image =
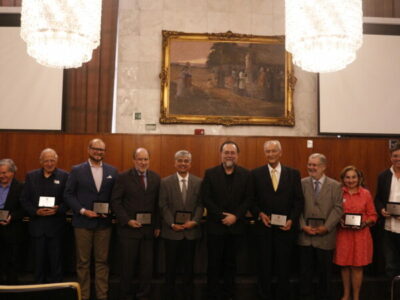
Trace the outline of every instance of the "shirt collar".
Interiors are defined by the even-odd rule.
[[[3,185],[0,185],[0,188],[5,190],[10,188],[12,181],[6,186],[4,188]]]
[[[180,183],[182,179],[183,181],[183,179],[187,181],[189,180],[189,172],[186,177],[182,177],[178,172],[176,173],[179,181]]]
[[[100,166],[97,166],[93,165],[90,159],[88,159],[88,162],[91,168],[92,167],[93,168],[102,167],[103,165],[102,161],[100,161]]]
[[[324,174],[323,173],[322,177],[317,180],[317,179],[312,178],[313,183],[315,184],[316,180],[317,182],[318,180],[321,185],[322,187],[322,185],[325,181],[326,179],[326,175]]]
[[[147,170],[144,172],[143,173],[141,172],[137,169],[135,169],[138,175],[138,176],[142,176],[147,177]]]
[[[274,168],[272,168],[268,163],[268,168],[270,173],[273,171],[271,170],[275,170],[279,175],[281,172],[281,165],[279,162],[278,165]]]

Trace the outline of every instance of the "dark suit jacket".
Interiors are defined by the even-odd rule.
[[[111,225],[111,218],[89,218],[79,213],[82,208],[93,210],[93,202],[110,202],[111,194],[115,181],[118,176],[118,173],[116,168],[103,162],[103,178],[100,191],[97,190],[91,170],[91,168],[88,161],[73,167],[67,181],[64,193],[64,200],[73,211],[72,225],[75,227],[92,229],[104,227]]]
[[[203,214],[203,209],[200,196],[201,179],[198,177],[191,174],[189,176],[189,180],[187,184],[187,194],[185,204],[183,203],[181,190],[177,175],[176,173],[162,179],[161,183],[159,200],[159,204],[161,211],[162,219],[161,236],[166,239],[179,240],[185,238],[190,240],[200,238],[201,234],[200,222]],[[192,220],[199,224],[192,229],[179,232],[175,232],[171,227],[174,221],[176,211],[190,211],[192,214]]]
[[[136,169],[131,169],[119,175],[113,190],[112,195],[111,204],[118,221],[118,232],[120,237],[137,238],[135,239],[146,238],[153,238],[153,233],[155,228],[160,228],[159,211],[158,204],[160,181],[159,175],[152,171],[147,170],[147,186],[146,191],[142,186]],[[145,225],[140,228],[133,228],[127,224],[129,220],[135,219],[138,212],[152,212],[152,225]]]
[[[15,243],[19,242],[23,240],[23,226],[22,221],[24,214],[23,208],[20,203],[20,198],[23,188],[23,184],[18,181],[14,178],[11,183],[8,195],[7,196],[5,204],[4,209],[9,211],[11,216],[11,223],[5,226],[0,226],[0,234],[1,238],[9,243]]]
[[[281,165],[281,173],[278,187],[276,191],[273,188],[270,173],[267,165],[251,170],[252,194],[253,192],[251,210],[252,214],[256,219],[261,211],[268,215],[272,213],[277,214],[287,215],[288,219],[292,220],[292,230],[297,227],[299,215],[303,211],[304,201],[299,171],[285,166]],[[257,221],[257,229],[266,228],[261,221]]]
[[[392,177],[393,175],[390,169],[387,169],[378,175],[377,190],[376,188],[375,202],[376,210],[379,215],[381,215],[381,209],[386,208],[386,204],[389,200],[391,185]]]
[[[248,208],[249,198],[249,172],[247,169],[237,166],[235,168],[232,186],[233,190],[230,194],[227,187],[225,171],[222,165],[206,170],[202,184],[202,188],[201,190],[203,203],[207,211],[206,229],[209,234],[221,235],[226,233],[239,234],[244,234],[244,217]],[[221,223],[222,213],[226,212],[234,214],[237,218],[237,222],[231,226],[226,226]]]
[[[63,199],[63,195],[68,176],[68,173],[61,169],[55,169],[51,177],[52,185],[52,190],[47,193],[49,194],[44,194],[40,181],[43,177],[43,169],[38,169],[27,173],[24,187],[21,199],[21,203],[25,211],[29,214],[30,218],[29,228],[31,236],[38,237],[45,235],[49,237],[53,237],[59,234],[64,229],[65,221],[65,213],[68,208]],[[59,206],[57,213],[51,216],[38,216],[36,213],[38,206],[40,196],[44,196],[55,197],[55,205]]]

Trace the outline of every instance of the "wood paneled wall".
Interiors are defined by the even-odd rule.
[[[114,165],[121,171],[132,167],[132,151],[138,147],[146,147],[151,153],[151,168],[164,177],[174,172],[173,161],[174,152],[183,149],[191,151],[193,156],[192,173],[202,177],[205,169],[219,164],[219,145],[228,138],[221,136],[163,135],[104,134],[100,135],[9,132],[0,132],[0,158],[12,158],[18,166],[17,178],[23,180],[26,172],[39,167],[39,155],[41,150],[47,147],[55,148],[59,155],[59,167],[70,171],[71,166],[79,163],[87,159],[87,145],[89,140],[95,137],[101,137],[107,145],[106,162]],[[306,166],[308,156],[316,151],[325,154],[328,159],[327,175],[338,179],[341,168],[353,163],[364,172],[367,186],[375,193],[376,177],[382,170],[390,166],[390,161],[388,151],[388,139],[380,138],[341,138],[273,137],[271,138],[280,140],[283,150],[282,163],[300,170],[303,177],[307,175]],[[229,137],[230,140],[237,142],[241,150],[239,160],[240,165],[252,169],[265,163],[265,158],[263,152],[263,143],[271,137]],[[312,139],[314,144],[312,150],[306,147],[308,139]]]

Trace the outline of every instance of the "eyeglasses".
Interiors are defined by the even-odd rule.
[[[92,151],[104,152],[107,150],[102,148],[89,147],[89,149],[94,150]]]

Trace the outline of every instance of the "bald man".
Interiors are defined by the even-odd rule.
[[[112,189],[118,175],[117,168],[103,162],[106,150],[106,144],[100,139],[97,138],[90,141],[88,147],[88,161],[75,166],[72,169],[66,185],[64,196],[67,203],[73,211],[73,215],[72,224],[74,228],[76,248],[77,269],[78,281],[81,287],[82,300],[90,299],[90,269],[92,250],[93,250],[95,265],[95,286],[97,300],[103,300],[108,298],[108,284],[109,268],[108,261],[109,247],[111,235],[111,218],[109,214],[103,213],[110,201]],[[104,209],[99,210],[96,207]]]
[[[133,163],[134,167],[119,176],[114,187],[112,195],[112,207],[118,221],[117,231],[121,252],[121,262],[119,300],[129,299],[130,287],[135,263],[139,260],[139,286],[137,290],[133,291],[134,299],[148,299],[150,295],[153,266],[153,250],[154,238],[159,236],[160,230],[160,226],[158,202],[159,195],[160,179],[159,175],[149,169],[150,157],[148,150],[144,148],[138,148],[133,154]]]
[[[21,199],[21,203],[24,209],[30,215],[29,231],[32,238],[33,247],[35,251],[35,281],[39,283],[62,282],[62,276],[61,243],[65,226],[65,214],[67,207],[63,199],[63,195],[68,175],[66,171],[57,168],[58,156],[55,150],[46,147],[41,153],[39,159],[41,168],[29,172],[26,176],[25,183]]]

